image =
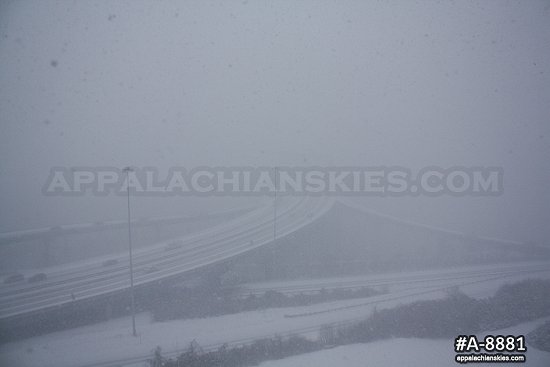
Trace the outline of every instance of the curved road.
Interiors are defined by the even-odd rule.
[[[180,274],[233,257],[269,243],[273,241],[273,207],[268,205],[249,212],[244,215],[222,224],[189,236],[152,246],[134,252],[134,285],[140,285]],[[31,283],[2,284],[0,288],[0,319],[24,314],[73,302],[72,294],[79,300],[107,294],[129,288],[129,264],[127,256],[121,255],[114,265],[106,266],[99,260],[78,264],[49,273],[46,281]],[[277,206],[277,237],[282,237],[299,229],[312,222],[329,210],[333,202],[330,198],[287,198],[279,198]]]

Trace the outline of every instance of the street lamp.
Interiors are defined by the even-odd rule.
[[[274,181],[275,179],[274,188],[274,209],[273,230],[273,238],[274,244],[276,240],[277,220],[277,201],[278,181],[278,167],[274,167]]]
[[[277,204],[278,182],[278,167],[274,167],[274,190],[273,213],[273,243],[268,247],[267,252],[267,257],[266,261],[265,274],[266,280],[270,280],[272,278],[274,270],[274,263],[275,249],[277,237]]]
[[[129,172],[134,170],[130,167],[125,167],[122,171],[126,173],[127,183],[127,203],[128,225],[129,253],[129,261],[130,283],[131,303],[132,321],[132,325],[133,337],[137,336],[136,330],[135,313],[135,302],[134,291],[133,268],[132,246],[131,227],[130,202],[130,195]]]

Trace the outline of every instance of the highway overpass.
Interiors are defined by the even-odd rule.
[[[179,238],[154,244],[134,251],[134,280],[136,286],[145,286],[159,281],[177,277],[235,257],[272,243],[275,235],[279,246],[299,232],[302,238],[315,235],[299,230],[311,224],[312,231],[318,231],[319,226],[327,226],[339,219],[341,207],[354,207],[367,216],[358,219],[357,226],[366,227],[359,237],[366,240],[375,235],[391,238],[391,242],[406,241],[422,243],[431,241],[436,248],[445,241],[447,246],[459,246],[463,243],[495,246],[512,247],[516,253],[521,253],[524,244],[490,238],[477,238],[457,232],[411,222],[373,212],[358,206],[351,200],[338,201],[328,197],[280,197],[277,206],[276,230],[274,234],[274,207],[268,202],[259,208],[243,211],[240,215],[207,229]],[[122,253],[108,258],[95,258],[47,270],[47,279],[39,282],[20,282],[0,285],[0,320],[14,318],[112,294],[127,290],[129,286],[129,265],[127,253]],[[88,228],[89,224],[60,228],[64,231]],[[339,228],[334,236],[346,237],[345,229]],[[122,221],[105,225],[123,225]],[[38,231],[29,231],[32,235],[38,235]],[[350,213],[355,217],[360,217],[358,213]],[[317,237],[325,235],[316,233]]]
[[[270,204],[250,211],[234,219],[192,235],[164,242],[134,252],[134,284],[138,286],[183,274],[233,257],[272,242],[274,235],[274,211]],[[127,253],[115,257],[111,257],[107,263],[104,259],[93,259],[57,268],[47,273],[47,280],[35,283],[21,282],[0,285],[0,320],[60,306],[74,302],[124,290],[129,287],[129,265]],[[276,237],[283,237],[314,221],[331,208],[333,200],[329,198],[316,198],[307,197],[299,199],[281,198],[278,203]]]

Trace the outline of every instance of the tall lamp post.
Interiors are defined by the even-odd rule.
[[[135,301],[134,290],[133,267],[132,245],[131,226],[130,203],[130,191],[129,176],[129,172],[134,170],[130,167],[125,167],[122,171],[126,173],[127,183],[127,203],[128,225],[129,253],[129,262],[130,284],[131,301],[132,323],[132,334],[134,337],[137,336],[136,328],[135,315]]]
[[[273,244],[268,248],[266,265],[265,274],[267,280],[269,280],[273,277],[274,269],[274,264],[275,248],[277,237],[277,204],[278,182],[278,167],[274,167],[274,190],[273,213]]]
[[[278,167],[274,167],[274,178],[275,182],[274,193],[274,206],[273,233],[273,238],[274,244],[276,240],[277,222],[277,202],[278,182]]]

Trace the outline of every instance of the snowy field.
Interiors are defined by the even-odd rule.
[[[460,289],[470,296],[483,298],[492,295],[499,286],[534,276],[528,273],[514,276],[498,277],[490,276],[483,280],[446,279],[435,277],[437,281],[405,286],[401,284],[390,286],[389,293],[369,298],[330,302],[301,307],[277,308],[199,319],[179,320],[164,322],[153,322],[148,313],[139,314],[137,320],[138,337],[131,337],[130,317],[120,318],[97,324],[36,337],[0,346],[0,366],[43,366],[62,367],[128,365],[143,366],[139,362],[151,356],[151,350],[160,345],[165,356],[175,356],[195,339],[202,347],[215,347],[224,343],[235,345],[249,342],[262,337],[297,334],[313,337],[318,336],[318,328],[324,324],[342,324],[367,318],[374,308],[386,308],[421,299],[435,299],[444,297],[448,288],[454,285],[461,285]],[[387,350],[401,350],[401,343],[423,346],[418,358],[426,358],[426,350],[441,350],[441,361],[448,359],[448,341],[417,340],[413,341],[393,340],[366,345],[343,347],[342,358],[356,354],[345,352],[349,348],[357,348],[357,356],[368,352],[373,348],[380,353],[378,358],[382,361],[384,347],[376,348],[371,345],[387,346]],[[318,353],[335,353],[333,358],[337,358],[340,348]],[[537,272],[537,277],[550,278],[550,271],[543,273]],[[403,350],[415,349],[410,346]]]
[[[305,366],[328,367],[342,366],[349,367],[379,367],[398,366],[419,367],[434,366],[443,367],[447,366],[452,367],[460,366],[454,359],[453,340],[441,339],[436,340],[424,339],[411,339],[397,338],[369,343],[348,345],[273,361],[268,361],[260,364],[260,367],[301,367]],[[527,345],[526,363],[521,363],[522,366],[543,367],[550,366],[550,353],[541,351]],[[502,330],[492,332],[491,334],[513,335],[526,334],[549,318],[526,323]],[[496,364],[484,363],[477,363],[472,366],[493,366]],[[484,333],[477,336],[484,337]]]

